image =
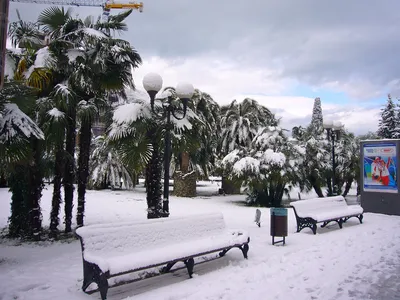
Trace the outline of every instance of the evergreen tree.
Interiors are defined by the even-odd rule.
[[[388,98],[386,105],[381,111],[381,118],[379,122],[378,133],[377,131],[378,136],[382,138],[386,138],[390,139],[395,137],[397,124],[396,109],[390,94],[389,93]]]
[[[400,139],[400,98],[396,100],[398,101],[397,108],[397,113],[396,126],[394,134],[394,138]]]
[[[310,127],[311,132],[314,134],[321,134],[323,131],[323,117],[322,112],[321,101],[319,97],[317,98],[315,98],[314,103],[313,109],[311,122]]]

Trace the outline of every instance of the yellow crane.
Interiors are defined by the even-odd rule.
[[[6,40],[7,34],[8,18],[9,2],[15,2],[37,4],[59,5],[66,6],[82,6],[103,7],[103,18],[108,18],[111,9],[134,9],[143,12],[143,2],[138,3],[136,2],[126,2],[115,0],[107,0],[109,1],[101,0],[0,0],[0,89],[2,88],[4,80],[5,55],[6,51]]]

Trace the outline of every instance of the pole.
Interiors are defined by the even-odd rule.
[[[0,45],[0,89],[2,89],[4,83],[5,64],[6,51],[7,33],[8,18],[9,4],[9,0],[1,0],[0,11],[0,36],[1,34],[0,40],[1,38]]]
[[[331,132],[332,146],[332,165],[333,169],[332,184],[332,193],[334,197],[336,195],[335,186],[335,152],[335,134],[332,130]]]
[[[169,179],[170,175],[169,174],[170,164],[171,142],[170,134],[171,126],[171,111],[172,107],[170,103],[169,104],[166,108],[166,112],[167,112],[166,116],[167,118],[166,122],[165,139],[164,163],[164,191],[163,208],[163,212],[169,215]],[[170,98],[168,101],[170,102]]]

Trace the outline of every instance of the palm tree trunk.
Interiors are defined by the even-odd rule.
[[[16,164],[13,167],[9,177],[10,191],[12,192],[11,201],[11,216],[9,217],[8,234],[11,237],[17,237],[25,235],[28,230],[28,225],[26,221],[28,217],[28,213],[27,204],[25,200],[27,194],[28,188],[28,173],[29,171],[24,165]]]
[[[56,151],[54,173],[53,188],[52,207],[50,215],[50,230],[52,237],[56,237],[58,229],[59,221],[59,216],[61,201],[62,201],[61,196],[62,179],[63,171],[63,150],[61,144]]]
[[[327,185],[328,189],[328,196],[332,196],[333,195],[333,191],[332,186],[331,177],[327,177],[326,180]]]
[[[222,179],[222,188],[225,194],[240,194],[241,183],[240,181],[230,180],[225,176],[223,174]]]
[[[78,171],[78,195],[77,218],[77,226],[80,227],[84,225],[85,198],[86,188],[87,182],[89,175],[89,161],[90,155],[91,133],[91,128],[92,124],[90,119],[83,119],[81,125],[79,143]]]
[[[174,195],[180,197],[196,197],[196,187],[197,175],[194,171],[189,174],[189,168],[190,156],[188,152],[182,152],[181,154],[180,167],[180,171],[176,171],[174,177]]]
[[[0,171],[0,188],[3,188],[8,186],[7,179],[4,171]]]
[[[33,152],[33,165],[30,166],[31,170],[30,175],[30,193],[29,198],[30,204],[29,217],[31,228],[32,237],[35,241],[40,240],[40,237],[42,229],[40,202],[43,186],[44,188],[43,177],[44,177],[43,170],[41,163],[42,152],[40,148],[40,141],[36,139],[31,140],[31,145]]]
[[[64,176],[64,180],[65,214],[65,232],[67,233],[72,231],[72,216],[73,202],[74,186],[73,186],[75,178],[75,157],[76,127],[76,108],[71,108],[70,115],[68,121],[66,133],[66,151],[69,157],[68,158],[65,165]]]
[[[308,178],[314,190],[318,196],[318,197],[323,198],[324,196],[322,190],[320,186],[317,182],[317,179],[314,177],[316,176],[310,175]]]
[[[346,197],[348,193],[350,190],[351,186],[353,182],[353,179],[348,179],[345,184],[345,189],[342,195],[344,197]]]
[[[183,173],[187,173],[189,169],[189,153],[187,152],[182,152],[181,155],[181,164],[180,169]]]

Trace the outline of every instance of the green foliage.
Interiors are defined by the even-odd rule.
[[[295,144],[290,143],[283,130],[278,127],[266,127],[259,130],[250,147],[244,147],[234,150],[223,159],[222,164],[225,174],[230,174],[231,178],[241,179],[248,187],[248,203],[252,205],[271,206],[280,206],[284,193],[286,193],[295,185],[299,185],[302,190],[304,187],[301,180],[302,174],[301,166],[303,162],[304,153],[304,149]]]

